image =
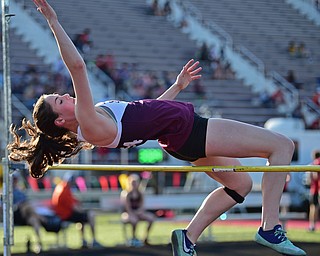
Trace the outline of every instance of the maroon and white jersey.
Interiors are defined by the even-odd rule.
[[[101,108],[104,110],[113,118],[117,125],[117,135],[114,141],[110,144],[104,146],[110,148],[128,148],[140,145],[149,140],[157,140],[161,146],[167,150],[174,151],[178,150],[188,138],[193,127],[194,113],[194,108],[192,104],[177,101],[163,100],[151,100],[142,100],[129,102],[119,101],[107,101],[96,104],[96,106]],[[79,126],[78,129],[78,140],[84,140]]]

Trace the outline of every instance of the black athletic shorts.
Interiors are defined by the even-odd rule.
[[[194,121],[191,133],[190,133],[189,137],[182,147],[177,151],[167,151],[169,154],[178,159],[190,162],[194,162],[200,158],[206,157],[205,146],[206,148],[206,135],[207,131],[208,119],[206,118],[201,117],[197,114],[195,114],[194,117]]]
[[[71,216],[67,219],[65,220],[75,223],[79,222],[82,223],[87,223],[88,221],[88,216],[87,212],[85,212],[73,211]]]
[[[17,225],[27,225],[26,219],[22,216],[21,212],[19,207],[13,212],[14,214],[14,224]]]
[[[319,204],[319,199],[320,195],[318,194],[313,194],[315,195],[310,195],[309,198],[309,202],[310,204],[314,204],[316,206],[320,205]]]

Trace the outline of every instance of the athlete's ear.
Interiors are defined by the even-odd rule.
[[[65,121],[63,118],[59,117],[54,121],[54,124],[59,127],[62,127],[64,125]]]

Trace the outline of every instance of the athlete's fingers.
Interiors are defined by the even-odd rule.
[[[190,71],[190,75],[194,76],[195,75],[199,73],[202,69],[202,67],[201,67],[197,68],[197,69],[192,71],[191,73]]]
[[[183,69],[185,70],[189,69],[194,62],[194,59],[191,59],[184,65]]]
[[[188,69],[189,72],[197,68],[200,62],[198,61],[197,61],[193,63]]]
[[[202,77],[202,75],[195,75],[197,76],[193,76],[191,77],[192,81],[195,80],[196,80]]]

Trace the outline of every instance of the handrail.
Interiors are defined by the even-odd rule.
[[[304,101],[304,105],[305,103],[306,105],[310,111],[318,115],[319,119],[320,117],[320,107],[315,104],[311,99],[307,98],[306,98],[302,101]]]
[[[219,36],[225,40],[226,45],[232,48],[233,48],[233,40],[230,34],[228,33],[222,28],[217,24],[215,22],[211,21],[208,22],[203,20],[202,14],[193,4],[189,2],[185,2],[181,1],[180,4],[187,12],[199,22],[204,25],[211,30],[212,30],[216,31]]]
[[[191,2],[187,1],[179,1],[180,5],[187,11],[189,15],[193,17],[202,24],[212,31],[215,31],[218,36],[222,38],[225,41],[226,45],[233,49],[235,48],[234,43],[232,36],[217,24],[213,21],[209,21],[209,22],[204,20],[201,13]],[[238,47],[238,48],[240,52],[245,58],[249,59],[252,63],[256,65],[258,70],[265,74],[265,66],[264,62],[243,46],[242,45]]]
[[[210,30],[215,30],[224,40],[227,46],[231,48],[233,48],[233,40],[232,36],[223,29],[218,25],[215,22],[211,21],[206,24],[208,28],[212,29]]]
[[[258,70],[263,74],[265,74],[265,65],[263,61],[255,55],[247,48],[246,47],[241,45],[239,48],[240,53],[246,57],[253,63],[257,66]]]
[[[217,35],[221,37],[231,46],[231,49],[238,50],[241,55],[245,58],[251,61],[257,68],[266,78],[267,74],[265,66],[265,63],[253,53],[244,46],[242,45],[235,47],[232,36],[223,29],[218,25],[212,21],[208,22],[204,21],[201,13],[191,2],[183,1],[178,1],[182,7],[186,10],[192,10],[193,16],[205,26],[212,29],[219,34]],[[293,111],[298,106],[299,102],[299,93],[297,89],[291,84],[286,81],[281,75],[274,71],[270,71],[270,75],[273,81],[276,85],[280,87],[280,90],[285,91],[286,104],[289,111]]]

